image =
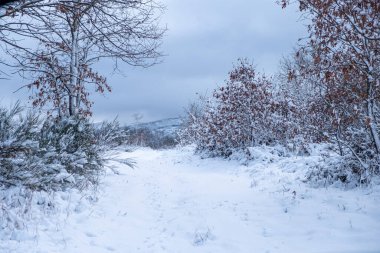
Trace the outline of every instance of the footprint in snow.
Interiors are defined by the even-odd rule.
[[[90,232],[86,232],[85,235],[88,237],[92,238],[96,237],[96,235]]]
[[[104,248],[107,250],[110,251],[115,251],[115,249],[109,246],[108,246]]]

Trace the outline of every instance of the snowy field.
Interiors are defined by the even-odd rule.
[[[31,220],[26,228],[20,231],[0,231],[0,253],[12,252],[19,253],[35,252],[42,253],[63,252],[67,253],[144,252],[208,252],[212,253],[219,252],[273,253],[277,252],[302,253],[310,252],[337,253],[371,253],[380,252],[380,188],[376,186],[347,190],[332,187],[326,188],[312,188],[303,182],[307,165],[321,158],[316,156],[304,157],[280,157],[264,152],[255,160],[243,165],[241,161],[228,161],[220,159],[202,159],[198,156],[193,155],[191,148],[157,151],[146,149],[139,149],[132,152],[120,152],[117,157],[124,158],[134,157],[138,167],[133,169],[113,161],[113,170],[109,169],[96,198],[90,196],[80,199],[77,194],[61,193],[55,196],[56,207],[40,212],[32,205]],[[46,197],[41,196],[40,202],[46,203]]]

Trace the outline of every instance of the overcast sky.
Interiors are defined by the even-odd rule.
[[[104,62],[99,65],[102,74],[107,76],[109,83],[113,87],[113,92],[102,96],[96,95],[91,97],[95,100],[94,111],[94,120],[112,119],[117,116],[122,123],[132,123],[134,119],[133,115],[137,113],[143,116],[142,121],[149,121],[181,115],[188,104],[196,98],[198,94],[210,94],[215,87],[222,84],[233,64],[239,58],[247,58],[253,62],[259,71],[271,74],[276,71],[280,59],[290,53],[300,37],[305,34],[305,28],[299,20],[299,14],[296,10],[296,6],[283,10],[272,0],[235,0],[231,1],[211,0],[162,0],[167,8],[162,19],[162,24],[167,26],[168,30],[164,38],[162,49],[165,55],[161,64],[145,69],[122,66],[124,75],[112,74],[112,64]],[[0,105],[7,106],[19,99],[26,101],[27,95],[25,90],[13,93],[22,83],[21,79],[1,80],[0,91]]]

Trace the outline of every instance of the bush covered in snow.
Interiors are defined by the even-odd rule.
[[[275,99],[272,90],[271,80],[264,76],[257,74],[253,66],[245,60],[240,60],[238,64],[229,74],[229,78],[223,86],[214,91],[212,98],[203,100],[198,106],[192,106],[188,112],[188,116],[184,124],[184,128],[181,132],[182,142],[195,142],[197,146],[198,151],[205,151],[212,155],[228,157],[232,154],[234,150],[244,150],[248,147],[260,145],[270,145],[278,143],[286,144],[290,140],[294,139],[299,132],[299,128],[292,120],[297,110],[288,99]]]
[[[114,123],[104,124],[97,128],[86,119],[78,118],[57,119],[49,118],[43,121],[39,115],[30,112],[25,114],[20,106],[16,105],[9,110],[0,107],[0,188],[8,188],[14,186],[19,186],[34,190],[62,190],[68,187],[81,188],[97,184],[105,159],[103,154],[106,149],[115,143],[119,133],[119,127]]]
[[[379,133],[378,123],[372,124],[378,113],[368,116],[369,111],[376,109],[371,109],[365,88],[356,86],[363,81],[360,76],[354,71],[341,75],[336,74],[331,81],[328,73],[323,77],[312,58],[313,51],[304,50],[298,52],[291,58],[286,59],[282,64],[282,68],[280,72],[279,89],[280,94],[288,93],[302,113],[298,119],[303,135],[308,137],[308,142],[327,142],[334,145],[334,150],[340,157],[340,162],[335,161],[327,167],[314,168],[312,175],[316,175],[328,182],[338,181],[343,182],[353,182],[357,185],[370,182],[373,177],[380,174],[380,157],[376,142],[376,137]]]
[[[128,132],[124,127],[120,126],[120,124],[116,119],[110,122],[104,121],[99,124],[95,125],[95,130],[94,132],[97,143],[102,149],[108,149],[117,147],[122,145],[125,144],[128,138]]]
[[[258,75],[252,65],[243,60],[229,73],[229,77],[224,86],[217,88],[210,98],[201,98],[200,102],[191,105],[187,111],[187,116],[183,123],[183,127],[179,134],[182,144],[195,143],[198,151],[211,156],[230,157],[236,150],[249,155],[249,148],[264,145],[271,146],[279,144],[298,154],[308,154],[307,145],[313,143],[329,143],[332,147],[330,151],[336,154],[338,158],[323,162],[311,168],[308,177],[310,181],[324,181],[326,185],[336,182],[357,185],[370,182],[372,177],[380,174],[380,158],[371,134],[371,126],[366,116],[367,104],[361,100],[354,94],[348,94],[344,87],[337,84],[326,91],[320,83],[324,81],[313,75],[299,74],[304,66],[312,67],[313,63],[309,56],[305,53],[283,62],[282,68],[277,79],[270,79],[262,75]]]
[[[95,128],[87,120],[83,119],[70,118],[57,121],[47,120],[42,127],[39,141],[41,157],[43,159],[45,166],[50,167],[49,172],[53,172],[51,182],[58,181],[60,187],[66,183],[71,186],[82,187],[88,184],[96,184],[103,165],[104,160],[101,156],[102,152],[102,146],[98,145]]]
[[[117,121],[110,122],[94,125],[88,119],[71,117],[60,119],[48,118],[44,120],[36,113],[24,111],[20,105],[16,104],[13,108],[9,109],[0,108],[0,237],[17,239],[18,232],[25,229],[29,220],[33,218],[32,212],[42,212],[46,214],[54,211],[56,202],[53,197],[56,193],[69,194],[72,190],[95,189],[99,182],[100,176],[103,172],[103,166],[106,160],[106,151],[120,144],[125,141],[125,130],[119,126]],[[127,160],[126,165],[132,165]]]

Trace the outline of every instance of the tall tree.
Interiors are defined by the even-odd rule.
[[[379,121],[380,112],[379,108],[380,84],[380,1],[376,0],[298,0],[300,10],[310,22],[308,28],[309,36],[305,44],[301,46],[300,53],[306,52],[312,56],[312,64],[302,66],[300,73],[303,76],[313,76],[318,78],[326,106],[326,110],[330,115],[336,130],[336,135],[338,142],[348,148],[360,162],[360,166],[365,169],[369,168],[371,163],[378,166],[380,152]],[[283,8],[289,4],[289,0],[281,0]]]
[[[33,98],[34,105],[44,105],[50,101],[60,115],[90,114],[91,103],[88,98],[89,94],[88,85],[94,83],[96,91],[101,92],[111,89],[105,78],[91,68],[92,65],[105,58],[113,59],[116,69],[119,61],[136,66],[149,66],[156,63],[161,54],[158,50],[165,30],[159,26],[159,17],[164,7],[154,0],[110,0],[106,1],[96,0],[77,0],[71,1],[57,0],[41,1],[38,5],[15,12],[2,19],[2,35],[0,39],[5,46],[5,52],[15,60],[14,66],[22,76],[33,77],[34,81],[27,86],[35,91]]]

